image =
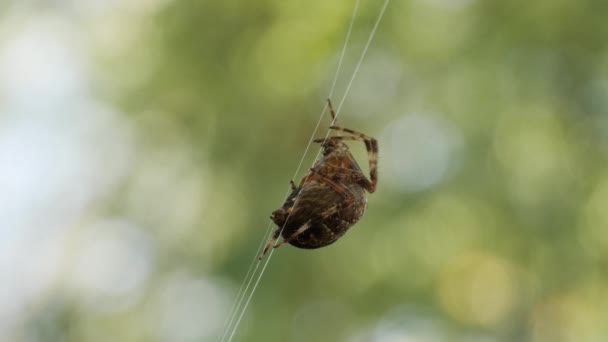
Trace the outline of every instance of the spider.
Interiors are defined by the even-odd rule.
[[[338,135],[313,141],[322,145],[322,156],[301,180],[297,187],[294,182],[290,181],[292,191],[281,208],[274,211],[270,217],[278,227],[267,243],[259,259],[261,260],[271,247],[277,248],[286,243],[305,249],[317,249],[332,244],[347,232],[363,215],[367,206],[366,192],[373,193],[376,189],[378,177],[377,173],[378,147],[376,139],[350,129],[336,126],[330,126]],[[367,149],[370,175],[368,180],[348,149],[347,141],[362,141]],[[329,98],[328,103],[333,123],[336,123],[336,115]],[[274,245],[281,234],[284,241]],[[340,136],[340,132],[348,133],[348,136]]]

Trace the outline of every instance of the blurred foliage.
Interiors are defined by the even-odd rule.
[[[340,114],[340,123],[380,139],[380,189],[369,197],[369,209],[362,221],[335,245],[311,252],[286,246],[276,250],[234,340],[249,341],[608,341],[608,161],[608,2],[557,0],[536,1],[406,0],[391,3]],[[88,26],[102,93],[122,110],[137,132],[137,151],[130,176],[99,211],[99,215],[125,216],[147,228],[156,249],[154,269],[137,301],[123,309],[97,312],[67,292],[33,313],[29,328],[35,341],[215,341],[266,231],[269,213],[280,205],[327,97],[355,1],[206,1],[174,0],[161,2],[146,11],[135,4]],[[382,2],[363,0],[333,101],[339,103]],[[306,156],[298,177],[311,165],[317,150],[314,146]],[[208,296],[202,308],[190,303],[199,289]],[[366,165],[362,146],[353,146],[361,165]],[[325,134],[329,119],[324,116],[317,137]]]

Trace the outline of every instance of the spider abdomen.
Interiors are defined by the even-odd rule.
[[[281,208],[273,212],[273,221],[280,227],[284,227],[281,234],[286,239],[292,236],[303,226],[308,227],[287,243],[299,248],[310,249],[320,248],[332,244],[347,232],[361,217],[365,211],[367,204],[366,195],[364,189],[356,184],[349,185],[348,190],[352,195],[348,199],[325,184],[315,181],[309,181],[299,188],[295,189]],[[294,200],[298,196],[296,207],[294,207]]]

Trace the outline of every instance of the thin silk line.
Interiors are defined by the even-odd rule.
[[[233,322],[238,312],[238,308],[240,307],[243,300],[245,296],[253,278],[259,266],[259,262],[255,262],[255,258],[250,264],[244,280],[242,282],[234,302],[233,303],[229,312],[229,316],[223,326],[223,330],[224,332],[218,341],[219,342],[223,341],[226,336],[227,336],[229,329]],[[262,240],[255,253],[258,254],[263,250],[265,241],[270,237],[270,228],[271,224],[269,223],[264,236],[266,240]],[[254,269],[254,264],[256,265]]]
[[[336,119],[354,81],[366,54],[370,46],[374,36],[381,21],[383,17],[390,0],[385,0],[384,4],[371,32],[367,42],[352,75],[351,79],[348,84],[343,97],[336,111]]]
[[[336,71],[329,94],[329,99],[332,96],[339,77],[339,72],[342,66],[343,61],[347,48],[351,33],[353,29],[354,23],[359,6],[361,0],[357,0],[352,14],[351,19],[347,33],[338,63]],[[321,115],[322,117],[327,107],[327,102]]]
[[[345,91],[345,93],[336,112],[336,114],[332,124],[335,123],[340,110],[352,85],[372,41],[376,31],[383,17],[390,0],[385,0],[384,4],[372,30],[359,60],[353,72],[353,74]],[[250,302],[252,297],[255,292],[269,262],[273,254],[274,250],[273,248],[268,255],[263,267],[256,281],[237,321],[228,341],[229,342],[231,341]],[[313,167],[322,151],[322,147],[318,152],[313,163]],[[281,230],[283,230],[289,218],[289,214]],[[329,129],[324,139],[326,140],[330,133]],[[313,139],[312,136],[307,148],[307,151]],[[328,105],[326,105],[321,116],[323,115]],[[297,197],[293,206],[297,205]],[[316,134],[316,128],[312,135]],[[352,20],[354,21],[354,15]],[[352,24],[350,28],[352,30]],[[336,73],[336,79],[338,74]],[[344,48],[346,48],[346,43]]]
[[[335,117],[331,124],[334,125],[337,119],[343,104],[358,73],[361,65],[368,50],[370,46],[376,31],[383,17],[390,0],[385,0],[379,14],[364,48],[357,64],[354,70],[351,78],[348,84],[343,97],[338,106],[335,113]],[[328,130],[324,138],[324,142],[327,140],[332,130]],[[315,161],[315,163],[322,151],[322,147],[318,152]]]
[[[358,11],[360,0],[357,0],[354,7],[349,26],[341,52],[336,70],[332,84],[329,94],[329,99],[333,95],[339,76],[340,71],[342,67],[343,61],[355,20]],[[311,146],[317,131],[328,107],[327,101],[322,111],[319,119],[308,142],[303,155],[300,161],[292,179],[296,179],[298,173],[302,165],[306,155]],[[288,198],[285,196],[285,200]]]
[[[237,312],[242,310],[238,320],[235,325],[228,341],[231,340],[236,330],[253,294],[270,258],[274,251],[274,249],[268,254],[267,259],[261,271],[260,276],[256,282],[252,291],[244,307],[240,309],[243,300],[255,275],[260,263],[256,260],[266,241],[270,238],[272,221],[268,224],[264,238],[256,251],[256,255],[249,267],[248,271],[230,311],[232,313],[227,325],[225,323],[224,332],[219,342],[223,341],[233,322]],[[357,0],[354,7],[349,26],[337,65],[336,70],[329,93],[330,99],[335,89],[343,61],[354,25],[355,20],[361,0]],[[296,179],[316,134],[320,126],[322,120],[329,105],[326,103],[322,111],[318,121],[313,131],[292,179]],[[254,262],[256,265],[250,279],[249,277]],[[284,202],[290,193],[289,189],[285,196]],[[243,292],[241,293],[244,283],[247,283]]]

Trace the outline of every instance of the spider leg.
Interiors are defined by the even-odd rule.
[[[272,245],[274,245],[281,233],[282,229],[282,227],[278,227],[274,232],[273,235],[269,240],[266,245],[263,251],[259,257],[260,258],[257,259],[262,260]]]
[[[322,143],[326,141],[327,140],[347,140],[356,141],[360,141],[362,140],[358,137],[354,136],[329,136],[331,137],[327,137],[327,139],[323,138],[314,139],[313,142],[318,143]]]
[[[368,192],[373,193],[376,189],[378,178],[377,162],[378,160],[378,147],[377,140],[362,133],[346,128],[335,126],[330,126],[330,128],[339,132],[346,132],[354,136],[336,136],[330,137],[330,139],[341,140],[352,140],[363,141],[368,153],[368,157],[370,176],[369,180],[364,177],[360,180],[359,184],[367,190]]]
[[[290,184],[292,192],[294,190],[296,190],[296,188],[295,184],[293,180],[290,180]]]
[[[273,248],[278,248],[284,244],[287,243],[295,238],[311,227],[311,224],[309,220],[308,222],[303,225],[300,227],[292,234],[279,243],[273,246]]]
[[[337,122],[336,119],[336,114],[334,109],[332,105],[331,99],[329,98],[328,97],[327,101],[330,112],[332,118],[332,122],[335,124]]]

